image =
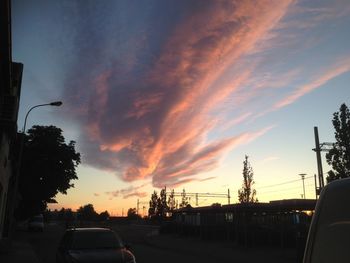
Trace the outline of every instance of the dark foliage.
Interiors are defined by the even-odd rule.
[[[98,217],[98,213],[94,210],[94,208],[92,204],[89,204],[82,206],[77,210],[78,218],[79,220],[90,221],[96,221]]]
[[[181,194],[181,201],[179,207],[182,208],[186,207],[189,203],[188,200],[189,200],[187,196],[186,195],[185,189],[183,189],[183,192]]]
[[[248,157],[246,154],[243,164],[244,165],[243,170],[243,179],[242,188],[238,190],[238,198],[240,203],[253,203],[258,201],[256,198],[256,191],[253,187],[254,183],[253,177],[254,173],[249,161],[248,162]]]
[[[151,195],[151,199],[149,203],[149,209],[148,213],[150,218],[162,219],[166,217],[166,216],[169,211],[168,201],[167,200],[166,187],[162,189],[159,195],[159,197],[156,191]]]
[[[137,212],[136,208],[129,208],[127,212],[127,215],[128,219],[133,219],[131,220],[140,219],[141,217],[141,216],[137,214]]]
[[[350,176],[350,113],[349,109],[346,104],[342,104],[339,111],[334,113],[332,122],[335,130],[335,137],[336,141],[333,145],[332,149],[326,154],[326,158],[327,162],[333,169],[328,172],[327,183],[341,178],[345,178]]]
[[[57,193],[66,194],[68,189],[75,186],[71,181],[77,179],[76,168],[80,163],[80,154],[75,151],[75,142],[71,141],[66,145],[61,129],[54,126],[33,126],[25,137],[23,152],[22,162],[19,181],[19,191],[21,199],[19,206],[16,212],[17,217],[24,218],[40,213],[44,211],[48,203],[56,202],[54,199]]]

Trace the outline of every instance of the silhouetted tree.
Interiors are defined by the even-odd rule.
[[[238,198],[240,203],[253,203],[258,201],[256,198],[256,190],[252,188],[254,184],[253,175],[253,170],[248,160],[248,156],[246,154],[243,164],[244,165],[243,170],[243,181],[242,188],[238,190]]]
[[[188,201],[188,197],[186,195],[185,189],[183,189],[183,192],[181,194],[181,202],[179,206],[181,207],[179,208],[183,208],[185,207],[189,204]]]
[[[160,195],[157,201],[157,209],[156,213],[158,217],[163,218],[165,217],[168,210],[167,200],[166,191],[166,187],[165,187],[161,190]]]
[[[130,219],[137,219],[141,218],[140,215],[137,214],[137,212],[136,208],[129,208],[127,212],[127,217]]]
[[[168,209],[170,213],[171,211],[171,213],[175,210],[176,206],[176,202],[175,197],[174,189],[172,189],[170,195],[169,194],[167,205],[168,203]]]
[[[334,112],[332,121],[335,131],[335,137],[336,141],[333,145],[333,148],[326,154],[326,158],[327,162],[333,169],[328,172],[327,183],[341,178],[345,178],[350,176],[350,113],[349,109],[345,104],[341,104],[339,112]]]
[[[24,145],[22,162],[19,181],[19,189],[21,200],[18,208],[16,212],[17,217],[24,218],[44,211],[48,203],[56,202],[54,198],[57,193],[67,194],[67,189],[74,187],[72,180],[77,179],[76,168],[80,163],[80,154],[75,151],[75,142],[71,141],[66,145],[61,129],[54,126],[33,126],[24,137],[25,141]]]
[[[151,199],[149,203],[149,209],[148,211],[149,217],[154,218],[161,219],[165,217],[169,209],[168,208],[166,191],[166,187],[162,189],[159,196],[158,195],[156,191],[155,190],[151,196]]]
[[[101,212],[98,216],[98,220],[100,221],[104,221],[108,220],[110,216],[108,212],[109,211],[103,211],[105,212]]]
[[[81,220],[92,221],[96,220],[98,215],[94,208],[92,204],[86,204],[88,205],[81,206],[77,211],[78,215],[78,219]]]
[[[149,217],[152,217],[156,216],[157,212],[158,195],[156,191],[155,190],[151,196],[151,198],[149,204],[149,208],[148,213]]]

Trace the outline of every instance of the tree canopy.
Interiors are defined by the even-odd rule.
[[[181,201],[179,207],[180,205],[180,209],[181,208],[187,207],[188,203],[189,205],[188,198],[186,195],[185,189],[184,188],[181,194]]]
[[[238,190],[238,198],[240,203],[254,203],[258,201],[256,198],[256,191],[253,187],[254,183],[253,177],[254,173],[249,161],[248,162],[248,157],[246,154],[243,164],[243,179],[242,188]]]
[[[327,162],[333,169],[328,172],[327,183],[341,178],[345,178],[350,176],[350,113],[349,108],[343,103],[340,107],[339,112],[334,112],[332,121],[335,131],[335,137],[336,141],[333,145],[332,149],[326,154],[326,158]]]
[[[18,217],[27,217],[44,211],[48,203],[55,202],[55,197],[57,193],[66,194],[68,189],[75,186],[71,181],[77,179],[76,168],[80,163],[80,153],[76,152],[75,147],[75,141],[71,141],[67,144],[62,134],[62,130],[54,126],[33,126],[24,137],[24,144],[22,162],[20,171],[19,188],[21,199],[17,212]]]
[[[174,189],[172,189],[170,194],[169,195],[167,203],[168,205],[169,212],[173,213],[172,212],[176,209],[176,203]]]
[[[97,220],[98,216],[98,214],[95,210],[92,204],[86,204],[88,205],[81,206],[77,211],[78,215],[78,219],[81,220],[92,221]]]
[[[154,218],[160,219],[164,218],[169,210],[169,208],[167,200],[166,187],[164,187],[160,192],[159,197],[156,191],[155,190],[151,196],[151,198],[149,204],[149,209],[148,211],[149,217]]]
[[[135,208],[129,208],[127,212],[127,215],[128,219],[134,220],[136,219],[140,219],[141,217],[141,216],[137,214],[137,209]]]

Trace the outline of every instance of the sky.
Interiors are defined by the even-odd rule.
[[[303,191],[300,173],[306,173],[305,186],[306,198],[315,198],[314,175],[317,171],[313,126],[318,126],[321,143],[334,141],[334,130],[331,123],[332,115],[344,103],[350,106],[350,4],[348,0],[325,1],[277,0],[204,1],[198,0],[76,1],[12,0],[12,32],[13,60],[24,64],[24,68],[18,127],[22,130],[25,114],[31,106],[59,100],[63,102],[62,107],[43,107],[33,110],[28,118],[27,129],[33,125],[54,125],[61,128],[67,141],[77,141],[76,149],[82,154],[82,162],[77,171],[78,178],[66,195],[57,195],[58,203],[50,205],[50,209],[70,208],[74,209],[91,202],[98,212],[107,210],[113,215],[124,215],[128,208],[135,207],[138,199],[145,212],[152,192],[164,188],[195,193],[227,193],[230,188],[231,203],[237,202],[237,192],[242,183],[243,160],[247,154],[254,173],[255,186],[259,202],[302,197]],[[216,202],[227,204],[227,198],[201,198],[198,205],[209,205]],[[324,171],[329,170],[323,154]]]

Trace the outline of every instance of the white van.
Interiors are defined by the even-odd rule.
[[[30,218],[28,222],[28,230],[37,231],[43,232],[44,228],[44,224],[43,215],[41,214],[39,215],[37,215]]]
[[[308,238],[305,250],[303,262],[306,263],[327,263],[331,262],[338,263],[346,263],[350,262],[350,178],[345,179],[340,179],[329,184],[323,189],[319,200],[316,206],[315,212],[309,231]]]

